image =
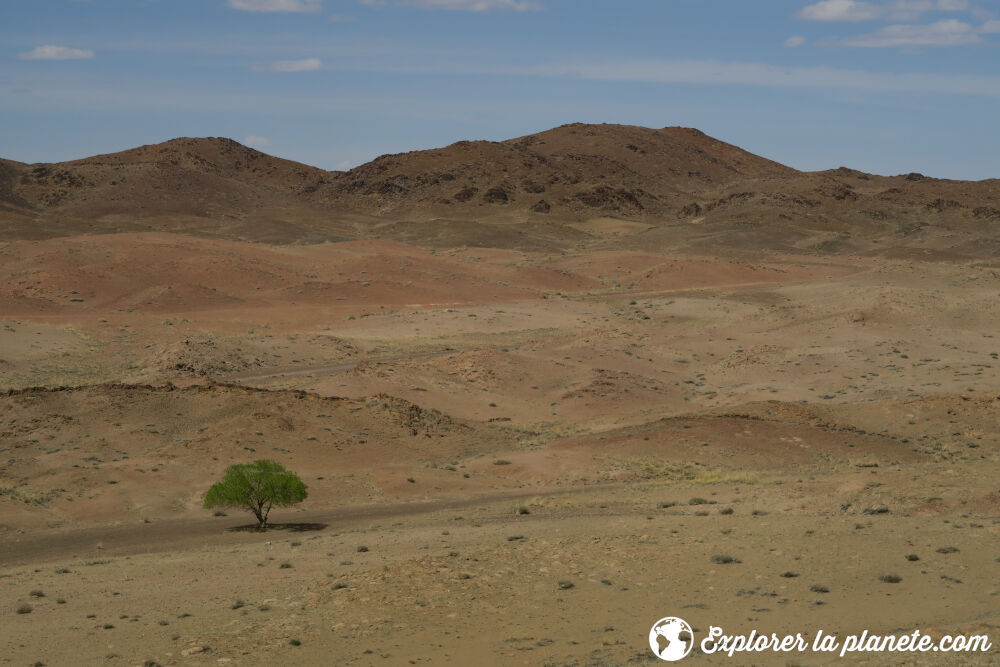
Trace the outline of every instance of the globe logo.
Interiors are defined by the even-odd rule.
[[[654,654],[662,660],[672,662],[681,660],[691,652],[694,644],[693,632],[691,627],[685,620],[675,617],[664,617],[654,624],[649,633],[649,645]]]

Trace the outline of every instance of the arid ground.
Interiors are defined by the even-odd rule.
[[[844,170],[806,175],[687,131],[571,126],[532,138],[383,158],[343,175],[243,153],[232,169],[195,139],[160,161],[142,162],[156,147],[64,165],[0,165],[0,439],[0,664],[89,665],[479,664],[568,665],[660,664],[646,645],[649,629],[658,618],[677,615],[692,624],[697,645],[713,625],[732,633],[989,634],[994,649],[982,654],[775,654],[689,657],[698,664],[989,665],[1000,661],[1000,196],[999,182],[945,182],[912,175],[885,178]],[[249,512],[204,510],[200,497],[229,464],[271,458],[298,472],[310,488],[303,505],[272,511],[273,529],[256,533]],[[533,152],[547,141],[563,153]],[[514,168],[545,173],[533,182]]]

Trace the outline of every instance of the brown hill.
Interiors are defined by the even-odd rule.
[[[690,129],[574,124],[504,142],[459,142],[445,148],[384,156],[346,172],[331,172],[262,154],[228,139],[183,139],[65,163],[29,165],[0,160],[0,239],[44,238],[65,235],[159,230],[231,239],[273,242],[309,242],[355,238],[389,238],[424,245],[470,245],[542,250],[616,239],[614,243],[821,252],[945,252],[950,256],[995,255],[1000,249],[995,227],[1000,219],[1000,180],[969,182],[932,179],[915,173],[885,178],[845,168],[820,172],[800,172]]]
[[[329,172],[270,156],[225,138],[179,138],[164,143],[62,163],[29,165],[7,161],[0,165],[0,210],[8,238],[42,238],[80,233],[159,230],[184,231],[226,238],[285,241],[289,235],[311,240],[355,235],[344,225],[330,222],[328,213],[303,200],[302,193],[308,186],[323,182]]]
[[[448,214],[454,210],[549,214],[577,216],[596,212],[631,216],[673,214],[678,195],[720,188],[749,179],[793,176],[797,171],[718,141],[694,129],[671,127],[658,130],[631,126],[574,124],[504,142],[459,142],[443,149],[384,156],[347,173],[316,191],[318,200],[382,214],[417,211]]]

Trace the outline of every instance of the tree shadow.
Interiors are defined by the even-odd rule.
[[[296,532],[307,532],[320,531],[327,528],[329,524],[321,523],[269,523],[265,532],[277,531]],[[239,526],[228,528],[228,532],[260,532],[257,524],[248,524]]]

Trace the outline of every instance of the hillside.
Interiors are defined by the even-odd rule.
[[[504,142],[459,142],[443,149],[384,156],[354,169],[317,191],[320,200],[383,214],[422,208],[445,213],[453,206],[464,211],[504,207],[520,212],[573,216],[595,211],[629,216],[673,213],[675,196],[706,191],[751,179],[794,176],[796,171],[711,138],[696,130],[672,127],[659,130],[627,126],[574,124]]]
[[[933,179],[915,173],[885,178],[845,168],[818,172],[801,172],[717,140],[693,129],[574,124],[502,142],[463,141],[444,148],[384,156],[346,172],[331,172],[266,155],[225,138],[182,139],[64,163],[31,165],[0,160],[0,239],[33,239],[88,233],[163,231],[228,239],[284,243],[381,237],[429,246],[483,246],[545,251],[634,235],[638,244],[742,247],[831,253],[885,251],[886,246],[977,256],[1000,251],[995,225],[1000,221],[1000,180],[968,182]],[[622,220],[641,224],[620,226]]]
[[[286,241],[289,235],[309,240],[320,240],[345,234],[344,226],[330,223],[328,214],[303,199],[302,190],[326,178],[326,171],[260,153],[227,138],[179,138],[159,144],[62,163],[29,165],[8,161],[0,165],[0,214],[7,238],[40,238],[81,233],[122,232],[156,230],[185,232],[233,239]]]

